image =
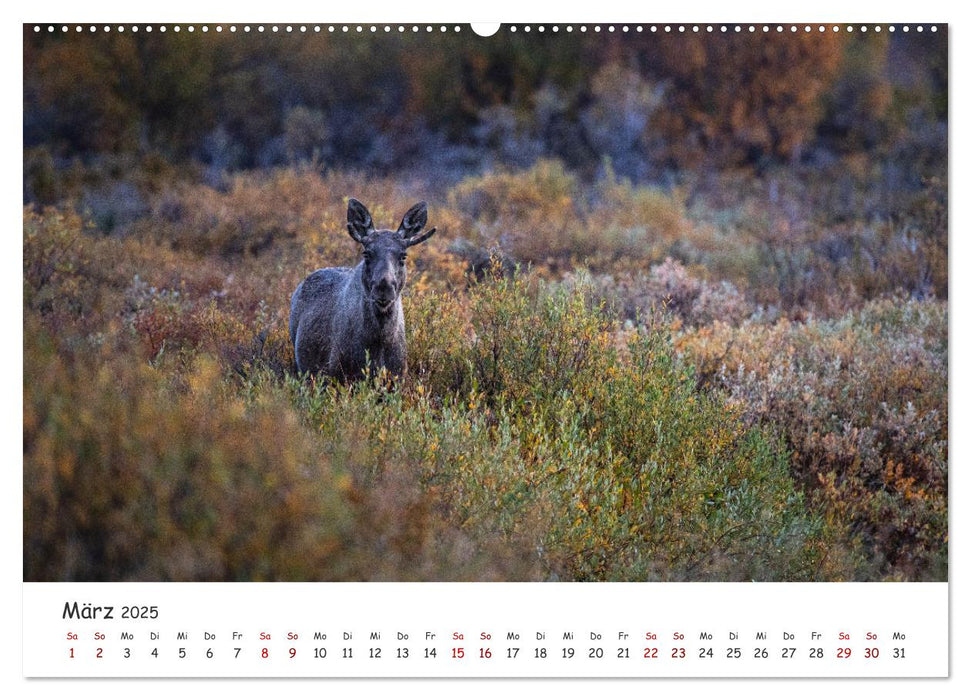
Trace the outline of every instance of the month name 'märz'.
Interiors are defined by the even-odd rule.
[[[89,602],[79,605],[77,601],[72,602],[65,602],[62,619],[100,619],[109,620],[114,619],[113,614],[114,606],[92,606]]]

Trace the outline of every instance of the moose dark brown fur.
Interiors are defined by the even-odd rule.
[[[400,293],[406,284],[406,261],[408,248],[425,241],[435,233],[434,228],[422,233],[427,221],[427,204],[421,202],[409,208],[397,230],[375,230],[371,215],[363,204],[352,198],[348,201],[347,228],[350,236],[362,246],[362,260],[356,267],[326,268],[315,271],[299,285],[292,296],[289,326],[298,372],[325,375],[349,382],[363,377],[367,369],[374,371],[385,367],[392,376],[400,376],[406,369],[405,327]]]

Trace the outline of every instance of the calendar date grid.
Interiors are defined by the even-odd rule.
[[[25,584],[24,673],[29,676],[415,677],[648,677],[653,676],[834,677],[945,676],[948,672],[947,584],[808,587],[804,585],[614,584],[590,586],[530,584],[365,584],[211,584]]]

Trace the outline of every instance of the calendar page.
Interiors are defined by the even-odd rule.
[[[23,23],[23,676],[42,686],[49,678],[943,678],[949,677],[949,308],[948,243],[949,29],[947,23],[581,22],[126,22]]]

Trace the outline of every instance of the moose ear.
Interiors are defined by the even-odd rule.
[[[413,246],[423,242],[431,237],[435,233],[437,229],[433,227],[424,233],[420,235],[411,238],[405,239],[405,243],[407,247]]]
[[[427,223],[427,202],[421,201],[410,208],[404,216],[397,232],[407,239],[418,234]]]
[[[367,208],[360,202],[353,198],[349,198],[348,204],[347,221],[347,226],[350,236],[357,242],[362,243],[375,230],[372,218]]]

